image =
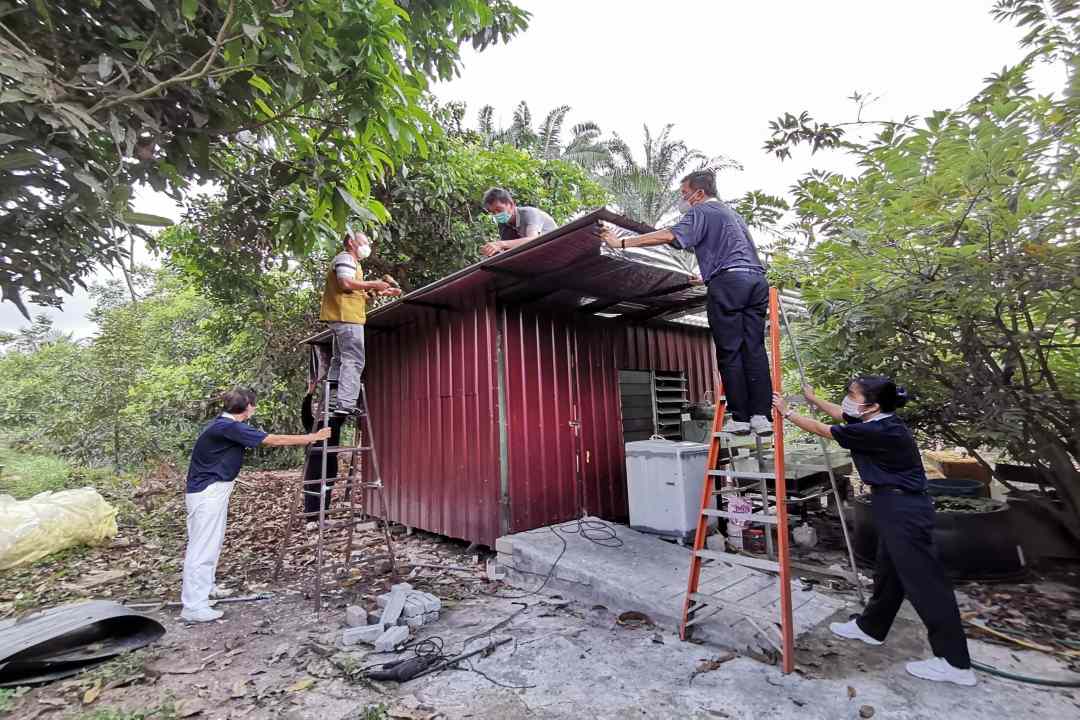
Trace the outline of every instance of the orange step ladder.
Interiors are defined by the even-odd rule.
[[[749,621],[780,653],[783,672],[788,673],[794,669],[794,632],[791,587],[791,569],[784,456],[784,419],[773,411],[773,473],[737,471],[732,462],[725,461],[729,469],[722,468],[721,453],[728,435],[722,432],[726,407],[722,383],[717,380],[717,408],[715,413],[697,526],[680,626],[680,639],[689,640],[694,625],[722,610],[736,612]],[[770,616],[760,608],[744,607],[698,591],[703,564],[705,560],[722,563],[733,568],[743,567],[779,573],[780,618]],[[777,527],[776,560],[758,558],[706,549],[709,520],[714,517],[766,524],[766,537],[770,537],[770,524]],[[770,512],[768,491],[762,486],[762,510],[747,517],[715,508],[715,497],[737,493],[739,480],[763,481],[775,478],[775,512]],[[780,343],[779,302],[777,290],[770,287],[769,314],[770,356],[772,387],[775,392],[782,392],[782,377]],[[775,632],[778,623],[778,642],[755,621],[768,623]],[[707,607],[714,610],[707,615],[701,614]],[[761,442],[757,441],[759,461]],[[724,481],[717,488],[717,480]],[[728,452],[729,460],[735,456]]]

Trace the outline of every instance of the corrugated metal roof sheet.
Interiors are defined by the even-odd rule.
[[[653,229],[605,209],[598,209],[510,251],[483,260],[409,293],[370,312],[367,321],[369,329],[386,329],[423,319],[425,309],[460,309],[466,307],[466,300],[482,288],[493,287],[498,298],[510,302],[532,302],[540,305],[579,309],[606,317],[634,314],[641,320],[662,319],[666,312],[682,315],[705,305],[706,288],[689,284],[691,275],[668,254],[656,249],[611,250],[598,236],[604,222],[628,233],[647,233]],[[324,332],[303,341],[321,340]]]

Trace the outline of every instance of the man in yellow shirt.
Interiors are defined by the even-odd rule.
[[[320,311],[320,320],[329,324],[335,338],[334,353],[327,379],[337,382],[337,405],[334,411],[335,416],[344,417],[355,413],[360,389],[360,381],[365,362],[364,339],[364,325],[366,321],[366,296],[369,291],[384,296],[398,296],[402,291],[381,280],[364,281],[360,262],[371,255],[371,242],[365,234],[349,230],[343,238],[343,251],[335,256],[327,273]]]

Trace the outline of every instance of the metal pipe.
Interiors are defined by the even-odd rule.
[[[855,559],[849,533],[844,515],[844,510],[831,460],[831,456],[825,438],[817,436],[818,443],[823,453],[834,498],[851,567],[860,604],[865,606],[866,602]],[[805,370],[791,324],[782,298],[778,297],[778,303],[782,320],[787,329],[787,334],[792,346],[799,372],[801,385],[807,385]]]

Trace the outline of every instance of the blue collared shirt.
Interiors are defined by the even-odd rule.
[[[671,229],[677,247],[686,250],[693,250],[697,258],[702,278],[706,283],[719,272],[735,268],[746,268],[764,270],[748,227],[742,217],[727,205],[715,198],[693,206]]]

